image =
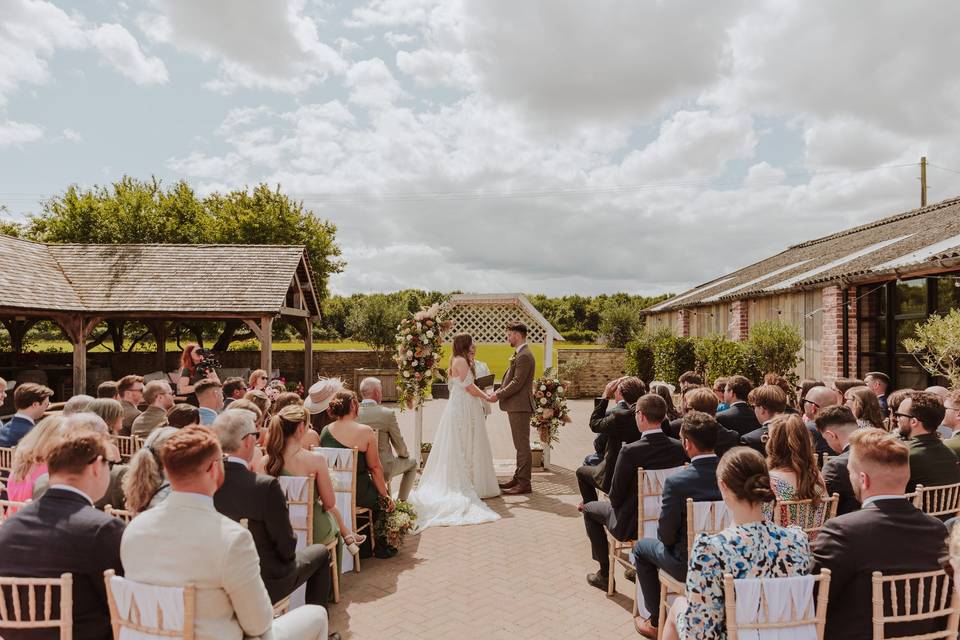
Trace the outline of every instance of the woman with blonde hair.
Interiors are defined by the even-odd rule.
[[[83,411],[93,413],[101,417],[104,421],[112,434],[118,434],[122,427],[122,422],[124,410],[122,405],[118,400],[100,398],[92,400],[87,404]]]
[[[263,391],[267,386],[269,379],[268,373],[262,369],[257,369],[250,373],[247,387],[249,391]]]
[[[767,440],[765,444],[767,455],[766,461],[769,469],[772,489],[777,501],[812,500],[816,510],[810,513],[812,521],[819,522],[822,515],[821,511],[826,505],[821,502],[827,494],[825,485],[817,464],[817,460],[812,438],[810,432],[799,415],[790,414],[777,416],[770,423]],[[779,515],[783,517],[788,517],[790,522],[795,522],[799,511],[798,507],[791,507],[789,513]],[[764,513],[768,518],[773,519],[774,502],[764,504]],[[799,523],[805,527],[813,526],[813,524]]]
[[[884,421],[880,404],[875,393],[867,387],[854,387],[846,391],[844,395],[845,404],[854,414],[860,427],[872,427],[884,429]]]
[[[64,418],[60,415],[54,414],[40,420],[20,442],[14,450],[12,468],[7,486],[8,500],[22,502],[32,498],[34,484],[39,477],[47,472],[46,457],[47,453],[59,437],[59,428]]]
[[[165,441],[180,430],[174,427],[160,427],[149,434],[140,450],[131,459],[122,484],[126,509],[139,513],[159,504],[169,495],[171,488],[165,477],[158,453]]]
[[[328,544],[338,538],[338,563],[342,556],[342,543],[350,546],[364,544],[367,536],[354,534],[344,521],[336,503],[336,498],[326,459],[323,455],[305,450],[302,443],[305,434],[308,430],[309,414],[301,405],[289,405],[270,419],[266,447],[266,455],[262,462],[265,473],[274,477],[287,476],[315,476],[317,504],[313,511],[313,544]]]

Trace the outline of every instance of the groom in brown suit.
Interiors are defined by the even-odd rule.
[[[535,359],[526,341],[528,331],[525,324],[517,322],[508,326],[506,333],[508,343],[517,350],[510,360],[509,367],[503,378],[501,386],[493,396],[491,401],[499,401],[500,410],[507,412],[514,444],[517,451],[517,464],[515,474],[509,482],[500,485],[504,494],[511,495],[526,494],[532,492],[531,481],[532,459],[530,448],[530,422],[535,406],[532,385],[536,368]]]

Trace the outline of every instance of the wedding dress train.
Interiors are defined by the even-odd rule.
[[[449,382],[450,396],[442,415],[428,459],[416,490],[408,498],[417,511],[415,533],[432,526],[452,526],[478,524],[497,520],[501,517],[480,500],[499,495],[499,489],[494,469],[491,449],[485,426],[485,417],[481,399],[471,395],[465,390],[473,381],[473,375],[469,373],[463,381],[450,377]]]

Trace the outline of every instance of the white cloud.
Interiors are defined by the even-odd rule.
[[[431,49],[420,49],[412,52],[398,51],[396,58],[397,66],[402,72],[412,76],[418,85],[426,87],[446,86],[461,88],[469,88],[476,84],[476,75],[471,66],[467,56],[465,52],[456,53]]]
[[[397,33],[390,31],[384,35],[384,39],[391,47],[398,48],[402,46],[416,42],[417,37],[413,35],[405,33]]]
[[[12,146],[17,146],[42,139],[44,134],[44,128],[35,124],[18,122],[8,120],[6,121],[0,121],[0,148]]]
[[[78,132],[69,128],[67,128],[62,131],[62,136],[64,140],[71,142],[77,143],[82,141],[83,139],[82,135]]]
[[[135,38],[120,24],[104,24],[90,33],[91,41],[104,60],[122,74],[140,85],[165,84],[169,79],[166,66],[161,59],[145,55]]]
[[[152,40],[170,44],[182,50],[218,64],[219,75],[208,84],[214,90],[229,91],[238,88],[263,88],[299,94],[332,74],[344,71],[347,65],[339,53],[320,39],[316,20],[306,14],[304,0],[278,0],[274,2],[262,2],[258,0],[234,0],[227,6],[214,2],[196,2],[192,0],[155,0],[155,10],[141,15],[137,22]]]
[[[206,179],[228,179],[236,176],[240,165],[240,156],[234,152],[221,157],[211,157],[199,152],[194,152],[183,158],[173,158],[167,161],[167,166],[177,172]]]
[[[384,108],[405,97],[405,93],[383,61],[379,57],[354,63],[346,73],[345,78],[345,84],[350,90],[350,101],[358,105],[377,108]]]

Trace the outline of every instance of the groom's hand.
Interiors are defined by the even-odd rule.
[[[491,403],[497,402],[498,398],[497,393],[495,392],[491,394],[490,393],[489,398]]]

